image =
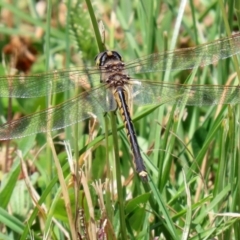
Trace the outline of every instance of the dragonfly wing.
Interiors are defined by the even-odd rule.
[[[138,105],[157,104],[165,103],[172,104],[182,104],[200,106],[205,105],[228,104],[233,104],[240,103],[240,86],[209,85],[190,85],[170,83],[158,82],[140,81],[134,81],[134,84],[131,84],[132,88],[132,94],[133,102]]]
[[[5,76],[0,76],[0,97],[28,98],[45,96],[51,94],[61,92],[78,87],[89,88],[97,85],[95,84],[100,82],[99,69],[94,67],[89,69],[81,68],[74,68],[67,70],[57,70],[52,72],[39,74],[40,75],[33,75],[25,76],[21,75]]]
[[[94,115],[98,115],[104,112],[114,110],[116,109],[116,103],[111,93],[103,85],[103,87],[95,89],[89,92],[85,92],[79,95],[78,96],[52,108],[38,112],[34,114],[30,115],[0,126],[0,140],[4,140],[18,138],[38,133],[45,132],[52,130],[57,130],[84,120],[93,116]]]
[[[240,34],[238,33],[228,38],[224,38],[216,40],[212,42],[200,45],[195,47],[179,49],[180,50],[169,51],[152,54],[126,63],[126,69],[128,72],[128,74],[134,74],[150,72],[178,70],[191,69],[201,66],[205,66],[237,54],[240,52]]]

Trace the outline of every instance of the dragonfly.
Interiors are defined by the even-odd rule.
[[[88,88],[73,99],[68,100],[56,106],[6,123],[0,126],[0,140],[7,140],[25,137],[33,134],[51,131],[61,129],[84,120],[103,113],[119,109],[124,124],[131,148],[134,160],[136,171],[143,181],[148,181],[148,175],[143,160],[131,118],[128,104],[130,101],[137,105],[159,104],[166,102],[173,104],[183,104],[197,106],[223,104],[235,104],[240,103],[240,86],[212,85],[191,85],[136,79],[132,75],[162,71],[166,71],[192,69],[205,66],[240,53],[240,33],[208,43],[189,48],[157,53],[142,57],[135,60],[124,63],[120,54],[116,51],[107,50],[98,54],[95,60],[96,66],[87,68],[85,67],[79,67],[75,69],[61,70],[36,75],[26,76],[4,76],[0,77],[0,97],[11,98],[31,98],[40,97],[65,91],[89,84],[94,87]]]

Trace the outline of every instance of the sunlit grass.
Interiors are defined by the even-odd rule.
[[[10,150],[7,150],[7,142],[0,143],[1,159],[5,160],[5,151],[8,151],[8,167],[1,173],[0,210],[0,220],[2,224],[2,232],[0,238],[7,239],[25,238],[41,239],[49,237],[49,239],[77,239],[77,234],[86,235],[91,239],[101,239],[105,232],[108,239],[124,239],[125,234],[131,239],[153,239],[157,236],[161,239],[239,239],[239,162],[239,106],[202,106],[196,107],[166,105],[133,107],[132,116],[138,139],[149,174],[150,184],[142,184],[134,171],[130,146],[118,114],[117,123],[120,165],[116,170],[111,125],[109,114],[98,118],[99,123],[93,120],[81,123],[58,133],[52,132],[52,140],[47,142],[47,135],[41,134],[9,142]],[[116,5],[110,1],[95,1],[93,7],[97,20],[102,20],[105,26],[105,44],[107,48],[119,51],[126,62],[138,57],[168,49],[174,44],[175,48],[193,46],[211,41],[227,35],[223,21],[223,11],[218,3],[212,4],[187,5],[180,23],[180,28],[176,29],[179,10],[179,3],[172,4],[168,2],[152,1],[121,1]],[[1,50],[8,42],[10,36],[19,35],[30,36],[32,43],[38,52],[37,59],[30,72],[39,73],[46,71],[46,58],[50,59],[47,68],[51,70],[81,65],[93,66],[98,49],[87,8],[83,1],[80,6],[73,6],[74,13],[67,9],[69,20],[66,26],[60,22],[62,5],[53,2],[53,13],[48,40],[50,45],[47,51],[45,33],[39,38],[31,31],[18,30],[28,27],[35,30],[40,27],[47,31],[46,21],[36,16],[29,6],[21,8],[1,2],[2,10],[11,12],[10,18],[16,23],[9,27],[6,23],[0,28]],[[228,59],[213,65],[193,71],[159,72],[140,76],[145,79],[193,84],[238,84],[232,59]],[[13,100],[12,107],[13,116],[33,113],[47,106],[45,98]],[[230,2],[226,7],[231,29],[237,31],[239,18]],[[76,95],[81,90],[75,90],[66,94],[57,94],[51,104],[57,104]],[[8,106],[8,99],[0,99],[0,122],[6,121]],[[121,175],[121,190],[117,189],[116,171]],[[1,65],[1,76],[8,72],[8,63]],[[21,171],[20,158],[26,163],[27,171]],[[27,173],[31,181],[20,186],[21,178],[26,179]],[[22,156],[16,156],[17,148],[22,152]],[[172,39],[177,31],[176,45]],[[81,170],[76,175],[76,166],[80,166]],[[119,191],[123,196],[119,205]],[[12,192],[20,193],[12,196]],[[62,168],[57,167],[58,161]],[[12,158],[13,165],[9,164]]]

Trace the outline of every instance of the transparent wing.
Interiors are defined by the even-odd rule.
[[[199,106],[206,105],[229,104],[233,104],[240,103],[240,86],[209,85],[193,85],[175,84],[160,82],[136,81],[135,79],[136,84],[132,84],[132,93],[133,103],[138,104],[136,105],[155,104],[165,103],[172,104],[182,104]]]
[[[100,82],[99,68],[94,67],[89,69],[85,68],[74,68],[66,70],[57,70],[52,72],[46,73],[42,73],[38,75],[24,76],[19,75],[7,76],[0,76],[0,97],[13,97],[24,98],[39,97],[48,95],[54,93],[62,92],[71,89],[81,86],[85,87],[91,85],[96,86],[96,83]]]
[[[30,115],[0,126],[0,140],[4,140],[16,138],[20,138],[26,136],[42,132],[47,132],[47,131],[60,129],[73,124],[84,120],[91,117],[91,116],[100,114],[107,111],[116,110],[116,103],[110,91],[103,87],[94,89],[90,92],[85,92],[72,99],[65,102],[52,108]]]
[[[219,39],[215,41],[195,47],[166,52],[158,53],[154,54],[131,61],[126,64],[126,69],[128,70],[128,74],[134,74],[157,71],[176,70],[191,69],[200,66],[208,65],[222,59],[227,58],[240,52],[240,33],[227,38]],[[17,97],[24,98],[44,96],[53,93],[62,92],[75,87],[83,86],[87,84],[94,85],[100,81],[100,72],[97,67],[87,68],[83,67],[65,70],[60,70],[39,75],[25,76],[6,76],[0,77],[0,97]]]
[[[224,38],[205,44],[201,45],[191,48],[187,48],[173,51],[158,53],[136,59],[136,60],[126,63],[126,68],[129,74],[135,74],[148,72],[178,70],[190,69],[195,68],[199,66],[205,66],[213,63],[218,61],[218,60],[227,58],[240,52],[240,32],[228,38]]]

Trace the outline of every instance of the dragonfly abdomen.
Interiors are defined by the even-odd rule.
[[[130,114],[127,103],[126,102],[126,98],[127,92],[121,87],[117,87],[114,93],[114,96],[117,102],[125,127],[128,139],[130,143],[134,158],[134,161],[136,166],[136,170],[143,181],[146,182],[147,180],[147,172],[145,167],[143,161],[140,151],[139,145],[137,141],[136,135],[133,124],[131,119]]]

